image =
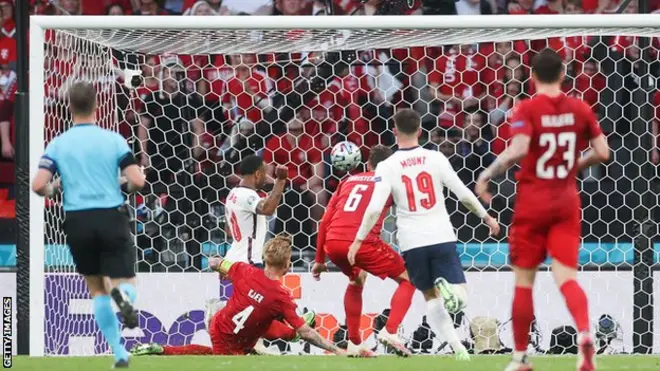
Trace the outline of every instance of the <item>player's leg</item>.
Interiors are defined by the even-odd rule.
[[[432,293],[435,308],[441,301],[443,311],[436,310],[428,317],[431,321],[435,321],[445,335],[446,339],[456,354],[457,359],[462,360],[468,360],[469,356],[466,349],[459,339],[454,326],[454,320],[449,314],[450,311],[454,313],[459,312],[462,306],[458,299],[456,292],[462,285],[466,285],[466,279],[455,242],[449,242],[427,247],[429,260],[429,268],[431,272],[431,277],[435,290],[427,290],[425,297]]]
[[[412,354],[406,347],[405,343],[398,335],[398,329],[411,304],[415,289],[411,283],[402,257],[385,242],[380,241],[376,243],[363,245],[356,258],[356,266],[369,273],[382,279],[389,277],[397,282],[398,286],[392,296],[390,308],[390,313],[385,328],[381,329],[377,337],[379,342],[391,348],[397,355],[406,357]]]
[[[74,263],[78,272],[84,277],[93,302],[93,309],[95,321],[114,354],[115,367],[124,368],[128,366],[129,354],[121,343],[120,325],[114,310],[108,288],[102,273],[102,248],[101,243],[96,237],[96,232],[100,226],[107,221],[97,219],[91,212],[68,213],[64,226],[67,236],[67,240]]]
[[[421,291],[427,304],[427,320],[433,331],[444,338],[452,348],[456,354],[458,359],[464,360],[468,360],[469,356],[466,349],[460,341],[453,325],[453,321],[446,310],[443,300],[438,289],[436,288],[434,280],[435,268],[432,263],[434,246],[429,246],[406,251],[403,255],[406,267],[412,283],[417,289]]]
[[[347,259],[347,255],[350,244],[350,241],[337,241],[331,240],[326,242],[325,246],[328,258],[349,278],[349,282],[346,288],[344,298],[344,305],[346,320],[348,344],[347,349],[348,355],[354,357],[372,357],[376,355],[367,347],[362,344],[362,339],[360,331],[360,323],[362,311],[363,299],[363,289],[367,273],[358,267],[364,257],[364,250],[369,250],[369,245],[365,244],[358,254],[356,266],[352,266]]]
[[[555,282],[565,299],[566,305],[574,320],[578,334],[579,352],[578,371],[590,371],[595,369],[595,347],[590,331],[588,307],[588,299],[583,289],[577,281],[577,272],[579,248],[580,224],[578,216],[561,222],[551,227],[548,237],[548,247],[553,260],[551,268]]]
[[[545,260],[546,254],[545,248],[547,231],[534,227],[534,223],[518,223],[514,222],[510,235],[510,257],[515,277],[515,285],[512,306],[512,323],[514,342],[513,360],[505,370],[510,371],[523,371],[532,370],[532,366],[527,359],[527,350],[529,343],[529,335],[531,324],[534,318],[533,287],[536,275],[537,267]]]
[[[120,312],[124,325],[129,328],[134,328],[138,326],[138,317],[134,305],[137,298],[137,291],[135,285],[135,272],[136,254],[130,230],[128,216],[121,211],[111,210],[104,214],[106,219],[104,226],[98,230],[102,242],[101,249],[101,266],[102,274],[110,278],[112,288],[110,293]]]

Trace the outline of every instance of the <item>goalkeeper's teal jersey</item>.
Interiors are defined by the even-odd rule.
[[[136,162],[125,140],[120,134],[104,129],[92,124],[77,124],[51,141],[42,157],[39,167],[60,175],[63,194],[64,211],[73,211],[114,208],[123,204],[124,198],[120,188],[119,181],[120,170],[129,165]]]

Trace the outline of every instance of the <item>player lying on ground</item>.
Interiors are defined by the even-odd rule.
[[[386,326],[378,333],[378,340],[385,345],[390,346],[399,356],[407,356],[411,354],[397,334],[398,329],[410,306],[415,290],[409,280],[403,260],[400,255],[380,238],[383,222],[391,203],[391,199],[382,212],[376,224],[369,234],[356,257],[355,267],[348,262],[347,255],[350,245],[359,228],[361,221],[374,189],[374,170],[379,163],[391,155],[392,150],[379,144],[371,148],[366,172],[350,176],[341,182],[330,200],[320,225],[317,243],[316,261],[312,269],[313,276],[318,280],[321,273],[326,271],[325,254],[350,279],[344,298],[344,303],[348,336],[348,354],[358,356],[376,356],[368,348],[361,346],[360,319],[362,312],[362,295],[367,272],[382,279],[389,277],[399,284],[391,299],[391,311]]]
[[[231,261],[248,263],[263,269],[263,249],[268,229],[268,217],[275,215],[277,207],[280,203],[287,181],[288,167],[280,165],[275,170],[275,182],[271,192],[267,197],[262,190],[266,183],[267,177],[266,167],[261,157],[254,155],[244,157],[239,166],[239,171],[242,179],[238,186],[230,191],[225,204],[226,228],[227,234],[233,238],[231,247],[227,253],[226,258]],[[269,340],[281,339],[287,341],[297,341],[299,337],[295,330],[289,326],[279,321],[274,321],[264,336]],[[261,340],[256,344],[255,350],[260,354],[272,354]],[[308,324],[313,325],[315,317],[314,311],[309,311],[303,315]],[[207,304],[206,314],[209,319],[213,314],[213,300]]]
[[[83,275],[93,301],[94,316],[99,328],[114,354],[116,368],[127,368],[129,355],[121,343],[120,327],[111,300],[115,301],[127,328],[137,327],[137,314],[132,305],[137,295],[134,283],[135,250],[131,236],[127,212],[122,208],[124,201],[118,175],[122,171],[128,191],[137,191],[145,185],[145,179],[122,135],[95,126],[96,90],[92,84],[79,81],[70,87],[68,97],[74,126],[51,141],[42,157],[32,185],[32,190],[42,196],[53,197],[61,187],[64,191],[63,198],[63,208],[66,213],[65,229],[68,244],[77,271]],[[55,173],[60,176],[59,181],[51,182]],[[106,281],[110,281],[110,287],[106,286]]]
[[[532,290],[538,266],[550,255],[553,259],[551,268],[555,281],[566,301],[566,305],[574,320],[579,334],[579,352],[578,371],[594,371],[594,345],[590,330],[587,297],[576,280],[581,227],[580,199],[576,184],[576,174],[583,169],[609,159],[609,146],[590,107],[580,100],[562,94],[561,85],[564,80],[564,68],[561,57],[553,50],[547,49],[534,57],[532,64],[533,78],[538,91],[534,98],[519,103],[514,109],[512,120],[513,137],[509,146],[488,169],[481,173],[475,189],[485,202],[490,202],[492,197],[488,190],[488,181],[502,174],[520,160],[520,170],[517,174],[517,196],[510,236],[510,254],[515,276],[515,288],[512,309],[515,350],[512,361],[506,371],[528,371],[533,369],[526,356],[529,338],[528,334],[534,315]],[[584,156],[579,156],[590,144],[591,150]]]
[[[347,260],[354,266],[365,241],[378,221],[389,198],[392,197],[396,208],[397,236],[407,270],[413,284],[422,292],[427,303],[428,321],[435,333],[444,336],[459,360],[469,360],[468,352],[458,338],[446,306],[451,307],[457,300],[457,293],[465,301],[467,297],[461,286],[450,286],[465,284],[466,280],[456,246],[457,238],[445,207],[443,188],[448,187],[467,208],[484,220],[491,230],[491,234],[499,234],[499,223],[489,215],[476,197],[461,181],[446,157],[442,153],[421,148],[418,143],[418,138],[421,133],[421,117],[413,110],[403,109],[394,115],[398,151],[377,165],[374,179],[375,187],[354,242],[349,249]]]
[[[265,267],[263,270],[242,262],[235,263],[219,257],[210,258],[209,267],[232,281],[234,288],[234,292],[227,305],[213,316],[209,329],[212,347],[198,345],[176,346],[163,346],[156,344],[137,345],[132,352],[137,355],[154,354],[172,355],[177,354],[245,355],[252,353],[255,343],[264,336],[271,323],[282,317],[292,326],[302,339],[320,348],[342,356],[346,353],[321,336],[301,318],[296,314],[296,306],[289,291],[280,284],[280,280],[289,270],[291,263],[291,241],[289,237],[277,236],[267,242],[264,248]]]

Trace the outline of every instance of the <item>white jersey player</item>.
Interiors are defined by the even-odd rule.
[[[375,174],[377,183],[360,228],[347,257],[352,264],[362,242],[377,220],[388,198],[392,195],[396,209],[398,242],[412,283],[424,294],[428,309],[428,322],[436,333],[442,334],[451,346],[459,359],[464,360],[469,359],[467,351],[458,339],[450,316],[447,311],[458,312],[466,305],[467,293],[464,286],[466,282],[460,259],[456,247],[457,238],[446,209],[443,188],[448,187],[467,208],[484,220],[491,229],[491,235],[499,232],[498,222],[489,215],[473,193],[463,184],[445,156],[441,153],[419,147],[418,142],[420,131],[420,116],[413,110],[403,109],[394,116],[398,146],[399,150],[378,165]]]
[[[231,246],[225,257],[228,261],[248,263],[258,267],[263,267],[263,249],[268,229],[267,217],[274,215],[282,197],[286,182],[288,171],[287,166],[277,166],[275,173],[276,179],[272,192],[266,197],[261,197],[260,192],[266,181],[266,169],[262,158],[255,155],[244,157],[239,167],[242,179],[239,185],[231,190],[225,202],[226,232],[232,237],[233,241]],[[205,311],[205,322],[208,328],[210,320],[215,313],[223,307],[225,303],[216,298],[207,300]],[[254,350],[259,354],[268,355],[273,355],[265,346],[261,339],[255,346]]]
[[[267,216],[273,216],[280,201],[285,186],[288,169],[280,165],[276,170],[276,181],[272,192],[267,197],[263,197],[258,193],[265,183],[266,173],[263,161],[260,157],[253,155],[245,158],[240,165],[240,172],[242,176],[241,184],[230,191],[225,203],[226,229],[233,239],[231,247],[224,258],[234,262],[243,262],[259,266],[263,265],[263,248],[268,230]]]

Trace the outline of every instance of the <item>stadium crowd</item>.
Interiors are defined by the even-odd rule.
[[[622,36],[602,37],[581,36],[538,40],[520,40],[485,44],[316,54],[308,53],[260,55],[147,55],[114,52],[116,66],[141,69],[145,82],[134,91],[125,87],[119,73],[115,84],[116,100],[112,108],[120,117],[119,129],[128,138],[147,173],[150,188],[135,200],[141,270],[198,270],[209,247],[223,249],[225,239],[222,202],[230,189],[238,184],[237,163],[248,154],[261,154],[272,170],[276,164],[288,165],[291,185],[271,227],[273,232],[286,231],[294,235],[296,268],[306,269],[312,259],[316,228],[328,199],[343,175],[329,165],[329,149],[340,140],[354,141],[365,152],[376,142],[394,146],[390,118],[398,107],[412,107],[423,115],[424,135],[419,139],[422,145],[444,152],[466,184],[472,185],[479,173],[505,148],[509,133],[508,117],[515,102],[535,94],[528,65],[533,54],[547,46],[559,51],[567,63],[566,93],[583,98],[593,106],[617,156],[607,169],[592,169],[583,179],[615,182],[626,176],[624,168],[631,160],[629,137],[632,121],[641,114],[632,93],[638,88],[640,72],[645,71],[659,78],[658,54],[660,37],[653,40],[648,54],[639,48],[639,38]],[[326,0],[63,0],[55,2],[31,0],[33,14],[70,15],[326,15]],[[357,16],[379,14],[573,14],[614,12],[620,3],[615,0],[491,0],[418,1],[410,10],[404,1],[334,0],[334,13]],[[13,1],[0,0],[0,149],[0,217],[13,217],[13,108],[16,85],[16,49]],[[66,115],[61,93],[71,76],[77,55],[55,47],[47,53],[47,131],[52,133]],[[625,233],[620,224],[625,187],[617,184],[617,195],[595,202],[596,211],[590,222],[587,216],[586,237],[615,239]],[[451,205],[461,241],[486,240],[486,233],[456,205]],[[514,190],[510,177],[499,183],[501,196],[494,206],[507,224]],[[604,231],[590,228],[598,217],[611,224]],[[654,164],[660,163],[660,153],[656,144],[649,156]],[[652,127],[656,139],[660,130],[660,108]],[[637,13],[636,1],[632,1],[624,12]],[[654,107],[660,106],[660,94],[653,95]],[[660,9],[660,1],[652,1],[652,9]]]

